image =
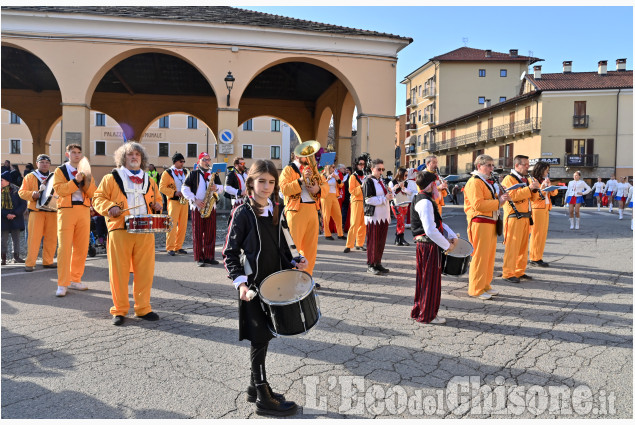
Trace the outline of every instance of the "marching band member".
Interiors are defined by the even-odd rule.
[[[473,246],[472,259],[469,270],[469,279],[468,294],[473,297],[477,297],[481,299],[489,299],[499,293],[490,286],[493,277],[497,238],[496,227],[496,222],[500,213],[500,207],[509,199],[509,195],[505,193],[499,195],[497,186],[491,175],[494,165],[492,157],[485,155],[480,155],[473,161],[476,170],[466,184],[464,190],[464,208],[467,218],[467,225],[468,239]]]
[[[246,188],[245,183],[247,176],[245,162],[244,158],[240,157],[234,160],[234,167],[233,172],[227,173],[225,181],[224,192],[224,197],[231,199],[232,207],[233,208],[243,203],[246,192]]]
[[[278,195],[278,172],[273,162],[266,160],[257,160],[250,168],[245,187],[249,198],[245,203],[238,206],[232,213],[228,232],[222,253],[227,274],[239,292],[239,340],[247,339],[251,342],[250,361],[251,365],[250,384],[247,391],[247,401],[256,403],[256,414],[271,416],[289,416],[297,413],[297,405],[291,401],[286,401],[284,395],[273,392],[267,381],[265,364],[268,345],[273,336],[268,326],[265,314],[260,305],[260,297],[258,291],[252,300],[247,295],[249,288],[254,286],[258,288],[265,278],[281,270],[295,267],[300,270],[305,270],[308,264],[305,258],[298,263],[295,262],[285,239],[281,234],[280,223],[282,212],[277,201]]]
[[[569,206],[569,212],[570,230],[574,229],[574,209],[575,211],[575,229],[578,230],[580,223],[580,214],[579,216],[580,207],[584,201],[583,196],[587,194],[592,190],[581,178],[581,173],[577,170],[574,174],[574,179],[568,183],[568,188],[566,194],[566,202]],[[611,196],[611,203],[612,201],[612,197],[615,193],[614,191]],[[610,204],[610,211],[612,211],[612,204]]]
[[[340,173],[342,176],[342,186],[340,198],[340,202],[342,219],[343,232],[347,233],[349,231],[350,223],[350,194],[348,190],[348,180],[352,173],[352,167],[347,167],[343,164],[340,164]]]
[[[45,154],[39,154],[36,161],[37,169],[26,175],[19,191],[20,197],[28,202],[28,209],[30,210],[28,222],[28,239],[27,243],[28,249],[25,265],[25,271],[30,272],[34,271],[41,242],[42,244],[42,263],[44,268],[56,268],[57,266],[54,262],[54,257],[57,244],[57,214],[53,211],[41,210],[36,207],[37,200],[41,197],[40,193],[47,181],[54,175],[49,172],[51,162],[49,156]]]
[[[114,154],[116,168],[102,179],[94,197],[94,207],[97,212],[105,217],[109,233],[108,242],[108,254],[109,276],[113,305],[110,309],[114,325],[121,326],[130,307],[128,290],[129,272],[133,271],[133,294],[135,315],[143,320],[154,321],[159,320],[159,315],[151,310],[150,297],[154,274],[155,254],[155,240],[154,233],[127,233],[125,217],[129,215],[159,214],[163,208],[161,195],[155,182],[145,171],[147,164],[147,155],[142,145],[131,140],[117,149]],[[132,207],[131,211],[122,211]]]
[[[420,191],[414,198],[411,204],[412,214],[412,232],[417,245],[416,258],[416,285],[414,305],[411,311],[411,317],[419,322],[435,324],[444,324],[447,320],[437,316],[440,304],[441,294],[441,250],[448,252],[453,251],[458,241],[458,237],[447,224],[443,223],[432,193],[436,190],[436,179],[433,173],[420,173],[417,177],[417,185]],[[447,232],[448,238],[443,236],[442,231]]]
[[[90,182],[85,181],[85,175],[77,171],[77,167],[83,156],[81,146],[77,144],[69,144],[66,148],[65,156],[70,160],[56,169],[53,178],[53,189],[58,196],[57,203],[57,227],[58,247],[57,256],[58,284],[56,296],[61,297],[66,296],[67,288],[83,290],[89,289],[81,280],[84,270],[89,245],[90,229],[90,215],[91,199],[96,189],[94,179],[91,175]],[[82,189],[85,185],[89,185],[87,190]]]
[[[617,183],[617,193],[615,198],[618,202],[619,220],[623,219],[623,213],[626,202],[625,202],[628,195],[628,192],[630,185],[627,177],[623,177],[621,182]]]
[[[616,196],[618,182],[617,181],[614,174],[613,174],[606,184],[606,190],[605,194],[609,197],[608,205],[609,207],[609,213],[612,213],[613,207],[613,201],[615,194]]]
[[[368,272],[377,275],[388,273],[389,269],[385,268],[381,263],[386,240],[388,227],[390,223],[390,210],[389,203],[394,197],[392,193],[386,189],[380,175],[385,171],[383,160],[376,159],[371,162],[371,176],[365,180],[362,189],[364,197],[364,218],[368,231],[367,258]]]
[[[209,185],[213,185],[211,191],[220,194],[224,191],[219,176],[211,174],[210,169],[211,157],[205,152],[201,152],[198,158],[198,166],[196,170],[188,174],[182,187],[183,196],[190,202],[192,225],[194,259],[198,264],[199,267],[204,267],[206,263],[214,265],[219,263],[215,258],[216,222],[216,203],[213,207],[210,215],[206,218],[202,217],[200,211],[205,208],[205,196]]]
[[[391,202],[391,208],[397,221],[396,227],[395,242],[394,244],[400,246],[409,246],[409,243],[405,239],[405,219],[407,215],[407,211],[410,207],[409,204],[398,206]],[[415,195],[408,186],[408,181],[406,178],[406,173],[407,171],[405,167],[400,167],[395,174],[395,178],[389,184],[390,189],[395,195],[399,193],[404,193],[411,199]]]
[[[284,196],[286,217],[291,235],[298,250],[308,261],[306,272],[312,274],[316,262],[319,231],[318,211],[320,207],[320,197],[328,192],[328,186],[320,175],[320,184],[312,184],[307,186],[306,182],[311,182],[312,171],[307,157],[296,157],[293,162],[284,168],[280,177],[280,188]]]
[[[364,158],[360,157],[357,162],[355,172],[350,175],[347,181],[349,196],[350,224],[347,239],[346,247],[343,252],[348,254],[354,246],[356,250],[360,250],[367,251],[364,247],[364,243],[366,236],[366,226],[364,220],[364,198],[362,190],[362,185],[364,177],[364,169],[366,165]]]
[[[339,192],[343,185],[340,175],[335,170],[334,164],[324,167],[324,178],[329,187],[329,191],[326,195],[321,197],[321,207],[325,239],[334,240],[331,234],[330,225],[331,217],[335,223],[338,235],[338,239],[346,239],[343,235],[342,221],[340,205],[337,197]]]
[[[446,182],[440,178],[438,166],[438,158],[434,155],[430,155],[425,158],[425,167],[424,171],[436,174],[437,193],[438,193],[437,199],[435,199],[439,208],[439,213],[442,214],[442,208],[445,204],[444,199],[448,193],[447,191],[448,187],[447,182]]]
[[[411,201],[418,192],[418,189],[416,185],[416,178],[418,174],[417,169],[413,168],[407,168],[407,186],[412,193],[411,197]],[[411,228],[411,208],[408,208],[404,226],[407,230]]]
[[[552,203],[550,198],[557,195],[557,191],[550,192],[538,192],[538,199],[532,200],[531,207],[533,222],[533,226],[531,226],[531,233],[529,249],[529,254],[530,264],[548,268],[549,264],[542,260],[546,242],[549,224],[549,212],[552,208]],[[532,174],[533,180],[539,181],[542,190],[550,185],[549,175],[550,166],[546,162],[540,161],[534,165]]]
[[[532,221],[531,202],[538,198],[538,193],[533,193],[533,189],[538,189],[541,185],[536,181],[528,182],[529,157],[517,154],[514,158],[514,168],[509,175],[504,178],[502,183],[503,187],[510,187],[518,183],[525,183],[529,186],[508,191],[510,200],[504,204],[504,240],[505,248],[503,266],[503,279],[513,283],[519,283],[521,279],[532,279],[529,275],[525,274],[528,259],[527,255],[530,227]],[[511,201],[515,205],[516,209],[510,204]]]
[[[602,197],[605,191],[606,185],[602,182],[602,178],[598,176],[597,181],[593,186],[592,188],[594,191],[594,196],[596,199],[598,212],[601,212],[600,211],[602,204]]]
[[[172,158],[173,166],[167,169],[162,173],[159,188],[160,192],[167,197],[167,211],[172,220],[172,227],[166,236],[166,251],[170,256],[174,256],[177,252],[181,254],[187,254],[186,250],[182,248],[185,239],[188,221],[188,206],[187,202],[181,203],[184,198],[182,191],[183,184],[189,172],[184,166],[185,160],[183,154],[176,152]]]

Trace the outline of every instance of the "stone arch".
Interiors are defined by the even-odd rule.
[[[335,117],[332,110],[329,106],[325,106],[322,110],[316,117],[317,122],[316,131],[316,139],[326,150],[329,130],[332,120],[335,121]]]

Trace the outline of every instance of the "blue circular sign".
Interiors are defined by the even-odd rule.
[[[228,129],[225,129],[220,132],[219,140],[223,143],[227,144],[232,143],[233,139],[234,139],[234,135],[232,131]]]

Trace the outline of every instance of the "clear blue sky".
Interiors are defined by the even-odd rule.
[[[408,74],[435,56],[465,46],[463,39],[468,38],[467,47],[507,52],[511,49],[518,49],[520,55],[529,55],[529,51],[545,61],[539,63],[543,73],[562,72],[562,61],[573,60],[573,72],[596,71],[598,60],[608,60],[608,71],[615,70],[615,59],[627,57],[627,69],[633,69],[633,8],[624,6],[602,7],[570,7],[456,6],[374,6],[318,7],[314,6],[248,7],[242,8],[296,18],[343,26],[388,33],[413,38],[413,43],[398,53],[396,115],[405,113],[405,86],[399,83]]]

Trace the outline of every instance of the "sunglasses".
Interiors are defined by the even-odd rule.
[[[378,171],[385,171],[385,168],[378,168]]]

